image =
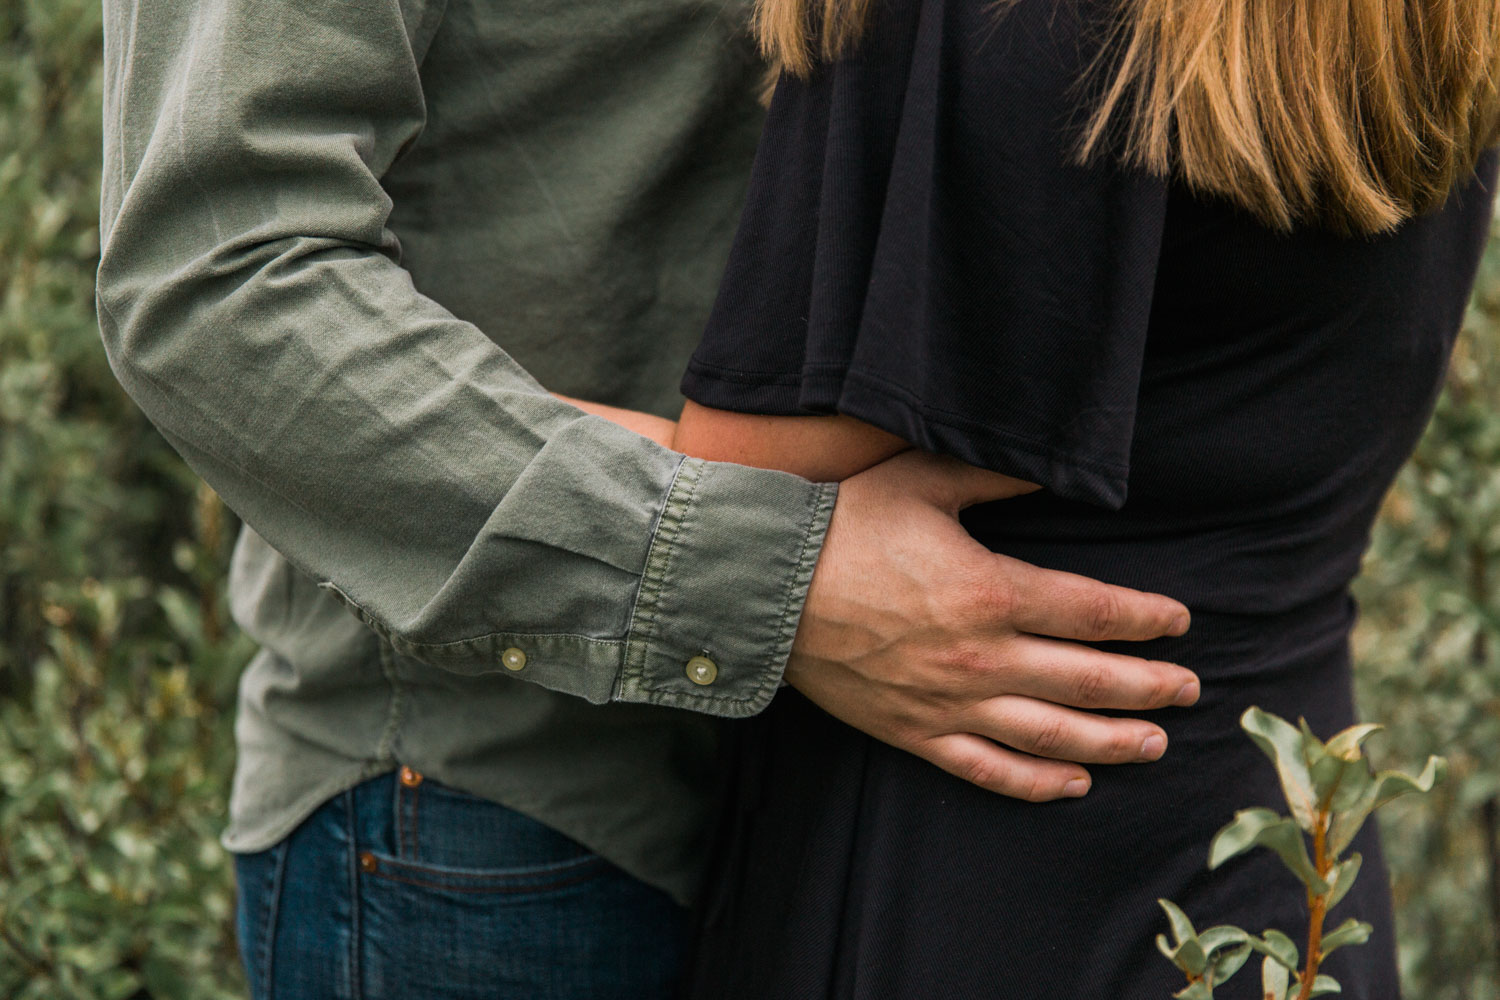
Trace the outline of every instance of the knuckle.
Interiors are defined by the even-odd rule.
[[[1075,705],[1079,707],[1093,707],[1102,704],[1110,685],[1110,673],[1103,665],[1091,664],[1079,670],[1073,679],[1072,690]]]
[[[961,586],[961,595],[954,605],[964,609],[967,617],[977,620],[992,622],[998,621],[1007,622],[1013,618],[1018,602],[1015,587],[1008,581],[997,577],[991,572],[979,571],[969,575]]]
[[[1152,705],[1163,705],[1170,704],[1175,698],[1182,686],[1183,682],[1172,678],[1169,665],[1160,663],[1152,663],[1152,676],[1149,686],[1149,695]]]
[[[1114,634],[1119,627],[1123,614],[1120,602],[1113,592],[1105,590],[1090,594],[1086,600],[1083,610],[1083,624],[1092,639],[1105,639]]]
[[[1115,760],[1122,761],[1134,760],[1140,756],[1145,737],[1128,730],[1122,730],[1111,735],[1108,743],[1109,749]]]
[[[970,680],[985,674],[988,669],[989,658],[981,646],[971,643],[958,643],[941,654],[941,665],[948,675],[964,680]]]
[[[992,788],[998,784],[1002,776],[996,762],[987,756],[975,755],[965,759],[958,768],[958,775],[970,783],[983,788]]]
[[[927,755],[922,749],[924,744],[931,735],[930,728],[919,719],[910,714],[896,717],[888,721],[885,738],[891,745]]]
[[[1066,745],[1067,731],[1063,720],[1053,717],[1049,717],[1036,726],[1030,735],[1030,751],[1038,755],[1050,757],[1055,755]]]
[[[1033,773],[1024,783],[1024,787],[1018,796],[1027,802],[1038,803],[1048,801],[1053,797],[1052,790],[1053,783],[1042,773]]]
[[[1015,616],[1019,603],[1019,595],[1014,585],[1008,581],[987,577],[982,594],[986,613],[992,621],[1010,622]]]

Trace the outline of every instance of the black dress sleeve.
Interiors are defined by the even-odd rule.
[[[978,0],[876,0],[871,32],[854,56],[819,69],[810,80],[781,79],[758,152],[747,203],[710,323],[682,384],[686,396],[709,407],[766,414],[851,414],[920,446],[1040,484],[1058,495],[1114,508],[1124,503],[1136,402],[1167,200],[1167,182],[1104,161],[1085,167],[1074,163],[1088,68],[1101,47],[1103,2],[1023,0],[1004,11]]]

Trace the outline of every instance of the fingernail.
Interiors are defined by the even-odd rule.
[[[1173,704],[1179,707],[1192,705],[1197,701],[1200,695],[1200,683],[1196,680],[1185,683],[1175,697]]]
[[[1166,738],[1160,734],[1153,734],[1144,740],[1141,749],[1141,760],[1149,762],[1159,759],[1165,751],[1166,745]]]
[[[1170,634],[1175,636],[1183,634],[1189,629],[1190,623],[1190,617],[1188,613],[1184,612],[1174,619],[1171,627]]]
[[[1081,797],[1087,793],[1090,787],[1089,780],[1081,778],[1075,778],[1066,783],[1063,790],[1063,794],[1067,797]]]

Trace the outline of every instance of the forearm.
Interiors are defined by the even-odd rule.
[[[666,448],[672,448],[676,429],[674,421],[647,413],[571,397],[558,393],[556,397],[590,414],[601,417],[649,439]]]
[[[693,457],[789,472],[817,482],[839,482],[876,465],[910,447],[903,439],[849,416],[765,416],[713,409],[688,401],[676,425],[671,447]]]

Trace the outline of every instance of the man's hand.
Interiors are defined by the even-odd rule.
[[[1189,612],[1176,601],[1037,567],[983,549],[960,525],[956,515],[965,506],[1031,492],[1034,485],[928,454],[908,451],[844,481],[815,573],[785,674],[786,681],[833,716],[885,742],[912,752],[951,773],[997,793],[1037,802],[1085,794],[1090,776],[1078,763],[1123,763],[1156,760],[1166,748],[1166,733],[1145,721],[1101,716],[1077,709],[1141,710],[1193,704],[1199,694],[1198,678],[1183,667],[1102,652],[1067,640],[1143,640],[1186,632]]]

